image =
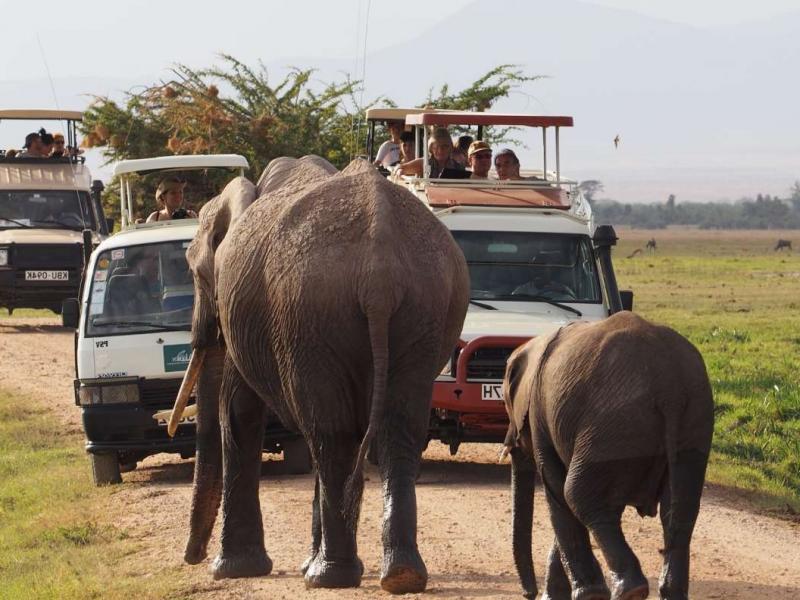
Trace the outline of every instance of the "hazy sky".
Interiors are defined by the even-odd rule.
[[[363,50],[364,21],[369,8],[368,52],[412,38],[450,13],[468,6],[472,0],[450,0],[441,3],[428,0],[405,0],[401,3],[378,0],[292,0],[274,0],[255,3],[244,0],[227,0],[223,2],[150,0],[130,1],[84,0],[80,2],[0,0],[0,37],[3,41],[3,51],[0,55],[0,81],[47,77],[46,63],[53,78],[71,77],[114,76],[125,79],[153,75],[177,60],[196,66],[210,64],[215,54],[224,51],[248,61],[261,57],[267,60],[283,57],[350,57]],[[698,26],[714,26],[773,16],[800,8],[796,0],[621,0],[585,0],[595,3]],[[503,0],[496,0],[498,19],[510,17],[502,11]],[[460,32],[446,32],[447,39],[458,40]]]

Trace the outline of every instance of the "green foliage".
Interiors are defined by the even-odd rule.
[[[228,55],[221,55],[221,66],[195,70],[180,64],[172,68],[173,78],[127,94],[122,105],[108,98],[95,97],[80,126],[84,146],[100,148],[107,162],[172,154],[233,153],[244,155],[251,165],[251,176],[257,178],[269,161],[279,156],[320,155],[340,169],[365,149],[367,128],[360,125],[364,109],[370,106],[393,105],[391,99],[379,97],[362,105],[356,97],[360,83],[346,77],[340,82],[321,84],[312,80],[313,70],[294,69],[276,84],[271,84],[265,67],[261,64],[253,68]],[[527,76],[515,65],[501,65],[488,72],[462,91],[453,94],[445,84],[436,97],[429,97],[427,104],[436,107],[469,110],[485,110],[523,84],[540,78]],[[187,173],[187,205],[195,208],[216,193],[229,177],[222,171]],[[159,180],[155,177],[142,177],[133,185],[134,203],[140,216],[156,209],[154,195]],[[104,205],[110,216],[119,218],[119,183],[115,180],[108,186],[104,196]],[[506,141],[510,128],[487,133],[490,141]]]
[[[445,83],[435,95],[433,90],[429,91],[428,97],[422,106],[429,108],[483,112],[488,110],[500,99],[508,97],[511,92],[518,91],[521,85],[542,79],[545,76],[528,76],[518,65],[510,64],[502,64],[490,70],[466,88],[456,93],[451,92],[449,85]],[[484,131],[484,139],[492,145],[497,145],[503,143],[516,143],[511,136],[513,132],[519,129],[515,127],[493,128],[487,127]],[[474,129],[467,127],[457,127],[453,129],[458,133],[475,134]]]

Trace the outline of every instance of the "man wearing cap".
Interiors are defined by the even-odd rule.
[[[492,150],[488,143],[482,140],[476,140],[471,143],[467,151],[468,160],[471,171],[470,179],[488,179],[488,174],[492,164]]]
[[[160,209],[151,213],[148,217],[146,222],[166,221],[175,218],[197,218],[197,214],[192,210],[183,208],[185,182],[176,178],[172,177],[161,181],[156,192],[156,200]]]
[[[39,132],[34,132],[27,135],[25,139],[24,151],[16,156],[19,158],[44,158],[46,157],[44,144],[42,142],[41,136]]]

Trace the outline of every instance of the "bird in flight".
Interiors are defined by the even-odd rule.
[[[617,148],[619,144],[620,140],[620,137],[618,133],[613,140],[613,141],[615,148]]]

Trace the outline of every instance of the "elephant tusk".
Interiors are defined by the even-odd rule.
[[[170,437],[174,436],[179,422],[183,416],[189,397],[199,375],[203,360],[205,356],[205,349],[195,349],[193,352],[171,414],[168,421],[167,431]]]
[[[157,411],[152,417],[154,420],[159,421],[163,420],[168,421],[172,413],[172,409]],[[197,404],[191,404],[186,407],[183,413],[182,418],[190,418],[196,416],[197,412]]]
[[[503,447],[498,457],[498,463],[502,463],[506,458],[509,455],[511,447],[507,446],[503,446]]]

